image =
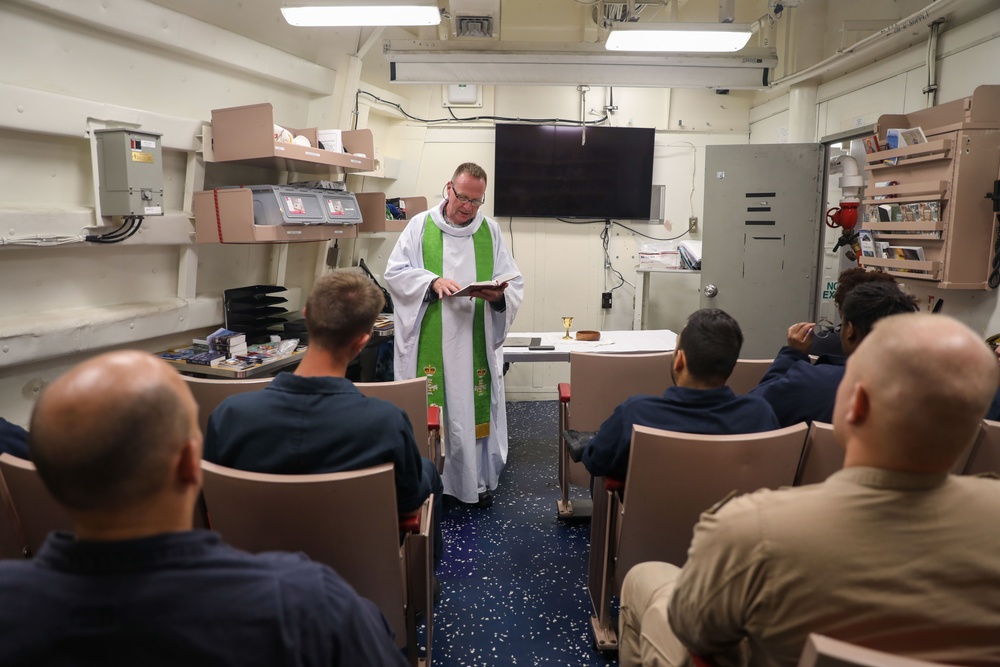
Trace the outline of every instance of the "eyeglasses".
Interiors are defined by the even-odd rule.
[[[448,182],[452,193],[457,201],[464,204],[469,204],[476,207],[482,206],[485,202],[485,197],[479,199],[475,199],[459,194],[455,189],[453,182]]]
[[[839,335],[840,329],[840,325],[834,326],[830,320],[824,317],[819,319],[813,328],[813,335],[817,338],[825,338],[834,333]]]

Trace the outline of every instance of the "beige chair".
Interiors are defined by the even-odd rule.
[[[373,601],[386,617],[401,647],[407,647],[413,665],[419,664],[415,614],[421,611],[427,613],[426,664],[430,664],[433,617],[431,582],[431,548],[432,496],[423,504],[416,531],[407,533],[400,547],[400,524],[397,513],[393,464],[385,464],[357,471],[302,475],[278,475],[238,471],[203,461],[203,489],[212,527],[231,545],[252,552],[275,550],[300,552],[335,569],[360,595]]]
[[[621,500],[615,491],[606,490],[604,495],[610,509],[602,543],[591,539],[591,565],[588,584],[595,615],[591,618],[597,647],[601,650],[617,649],[617,637],[611,622],[611,597],[618,594],[624,577],[633,566],[643,561],[662,561],[681,566],[685,563],[694,527],[702,513],[733,494],[792,485],[807,433],[806,423],[763,433],[739,435],[698,435],[634,426],[627,478]]]
[[[639,394],[661,395],[667,387],[672,386],[671,372],[673,352],[630,354],[613,354],[582,352],[573,352],[570,356],[570,383],[560,383],[558,387],[560,406],[558,469],[560,492],[557,508],[559,518],[585,518],[590,515],[588,503],[577,503],[577,508],[569,498],[569,485],[590,486],[590,476],[583,464],[570,459],[563,434],[566,429],[581,431],[596,431],[620,403],[631,396]]]
[[[186,375],[181,375],[188,385],[199,408],[199,422],[202,432],[206,430],[209,417],[216,407],[224,400],[232,395],[260,390],[269,384],[274,377],[246,379],[198,378]]]
[[[992,472],[1000,476],[1000,421],[983,420],[982,428],[963,470],[963,474],[972,475]]]
[[[27,555],[34,555],[42,545],[47,534],[54,530],[73,530],[73,522],[68,512],[58,503],[45,486],[33,463],[5,453],[0,456],[0,470],[22,530]]]
[[[843,468],[845,450],[836,442],[831,424],[814,421],[810,427],[796,476],[795,486],[824,482],[831,474]]]
[[[740,395],[745,394],[758,385],[763,376],[773,363],[773,359],[739,359],[734,369],[727,382],[727,386],[731,388],[735,394]]]
[[[946,663],[933,662],[885,653],[881,651],[859,646],[817,634],[810,634],[801,654],[798,667],[947,667]]]
[[[439,472],[443,471],[444,455],[442,449],[440,425],[440,410],[438,406],[428,407],[426,378],[422,376],[412,379],[388,382],[364,383],[354,383],[360,392],[366,396],[382,399],[392,403],[406,412],[411,422],[416,442],[421,449],[422,455],[434,462]]]
[[[0,474],[0,559],[24,558],[29,555],[22,528],[11,498],[2,474]]]

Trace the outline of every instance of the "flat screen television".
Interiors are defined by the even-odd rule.
[[[650,215],[655,130],[650,128],[592,126],[585,129],[578,126],[511,124],[496,124],[495,140],[494,216],[529,217],[576,217],[648,220]]]

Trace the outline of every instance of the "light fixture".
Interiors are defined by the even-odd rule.
[[[534,85],[579,85],[582,81],[592,85],[647,87],[758,89],[767,88],[771,68],[778,66],[774,47],[749,47],[737,53],[696,53],[670,54],[607,52],[601,44],[565,44],[524,42],[482,43],[474,50],[456,48],[455,42],[417,40],[387,40],[382,51],[390,64],[390,78],[392,82],[429,84]]]
[[[647,23],[626,22],[613,24],[605,45],[606,50],[656,52],[735,52],[745,47],[752,33],[749,24],[719,23]]]
[[[288,23],[297,26],[427,26],[440,24],[441,14],[436,0],[286,0],[280,10]]]

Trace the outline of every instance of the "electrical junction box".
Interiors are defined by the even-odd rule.
[[[163,167],[160,134],[146,132],[125,128],[95,130],[95,135],[98,163],[98,178],[101,216],[144,216],[163,215]]]

